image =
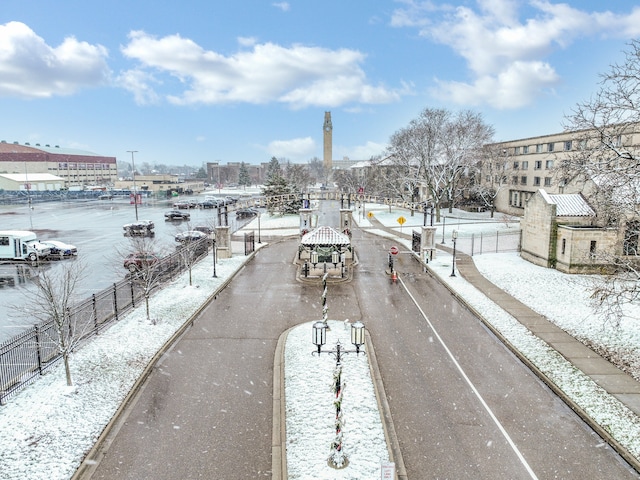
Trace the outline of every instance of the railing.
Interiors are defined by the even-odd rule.
[[[54,322],[50,320],[38,324],[6,341],[0,345],[0,405],[4,405],[7,399],[31,383],[61,359]],[[136,274],[132,274],[123,280],[77,304],[68,312],[69,318],[68,327],[75,330],[71,333],[78,345],[85,342],[91,337],[98,334],[111,323],[118,320],[120,316],[135,307],[144,296],[144,289]],[[164,284],[173,279],[196,261],[208,254],[207,239],[201,239],[188,246],[194,253],[190,262],[185,261],[184,252],[177,251],[161,259],[153,268],[154,273],[158,274],[153,290],[159,289]]]

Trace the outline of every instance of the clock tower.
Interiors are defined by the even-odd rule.
[[[325,112],[324,116],[323,133],[323,143],[324,147],[323,151],[324,155],[323,161],[323,165],[326,173],[330,172],[332,168],[332,131],[331,112]]]

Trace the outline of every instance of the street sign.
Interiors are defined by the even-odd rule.
[[[400,216],[397,220],[397,221],[401,226],[406,222],[406,218],[402,216]]]
[[[373,211],[372,213],[371,211],[367,213],[367,215],[369,218],[373,218],[374,216]]]
[[[390,249],[390,253],[393,255],[397,255],[399,251],[397,246],[391,246]]]

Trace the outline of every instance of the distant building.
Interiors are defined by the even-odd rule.
[[[58,191],[64,188],[64,179],[60,177],[46,173],[32,173],[30,174],[20,173],[14,174],[0,174],[0,189],[10,191],[40,192],[47,191]]]
[[[133,179],[119,180],[115,182],[115,188],[125,190],[148,192],[161,196],[165,194],[168,198],[174,194],[196,194],[202,192],[205,188],[203,180],[193,179],[181,179],[179,175],[163,174],[157,175],[135,175],[135,184]]]
[[[0,173],[7,174],[49,174],[62,179],[64,188],[94,185],[112,185],[117,179],[117,167],[116,158],[103,156],[91,152],[54,146],[35,144],[35,146],[28,144],[9,143],[0,140]]]

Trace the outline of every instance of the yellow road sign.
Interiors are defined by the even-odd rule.
[[[371,212],[368,212],[367,216],[370,218],[374,217],[374,216],[373,212],[369,211]]]
[[[397,220],[397,221],[401,226],[406,222],[406,218],[405,218],[402,216],[400,216]]]

